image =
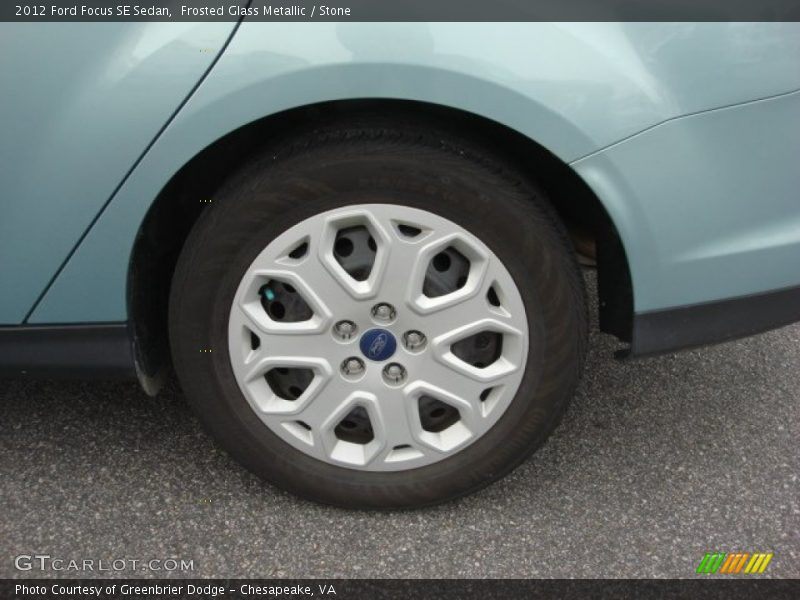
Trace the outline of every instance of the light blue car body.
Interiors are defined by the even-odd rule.
[[[174,174],[211,143],[248,123],[293,108],[335,100],[377,98],[412,100],[450,107],[498,122],[533,140],[570,166],[598,196],[618,231],[630,269],[636,314],[771,291],[800,284],[800,25],[788,23],[626,23],[556,24],[534,23],[244,23],[0,24],[0,325],[127,321],[126,289],[133,246],[149,207]]]

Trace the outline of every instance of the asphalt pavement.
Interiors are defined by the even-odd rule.
[[[691,577],[705,552],[774,552],[765,576],[800,578],[800,326],[792,326],[760,336],[699,350],[624,362],[614,359],[615,340],[593,330],[591,352],[583,382],[561,426],[542,449],[507,478],[470,497],[435,508],[407,512],[373,513],[329,508],[298,499],[259,480],[229,459],[201,428],[176,387],[150,399],[133,383],[0,380],[0,577],[91,576],[92,572],[16,570],[16,556],[39,554],[70,560],[143,560],[176,558],[193,561],[191,572],[131,569],[94,574],[127,576],[262,577]]]

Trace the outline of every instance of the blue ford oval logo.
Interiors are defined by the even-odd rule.
[[[392,333],[383,329],[372,329],[365,332],[362,336],[360,342],[360,348],[365,357],[374,361],[383,361],[391,357],[396,352],[396,339]]]

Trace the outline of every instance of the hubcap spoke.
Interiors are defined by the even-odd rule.
[[[353,390],[343,381],[336,374],[322,387],[320,391],[304,408],[297,416],[313,428],[313,430],[319,431],[334,414],[339,407],[344,403]]]
[[[409,280],[414,266],[420,258],[419,248],[394,239],[389,249],[388,258],[384,267],[385,271],[381,277],[380,294],[382,298],[388,298],[403,299],[407,293]]]
[[[356,301],[349,293],[343,277],[328,269],[317,254],[313,254],[304,261],[291,267],[315,292],[322,301],[331,306],[340,306]]]
[[[453,395],[463,400],[471,406],[472,410],[476,410],[480,405],[480,394],[487,386],[486,382],[481,382],[459,370],[454,369],[449,365],[435,360],[426,366],[424,381]]]
[[[250,314],[244,309],[239,306],[238,311],[245,326],[256,333],[259,337],[261,342],[257,352],[257,356],[268,356],[273,355],[304,357],[320,357],[325,355],[328,347],[332,345],[328,331],[312,331],[299,327],[289,327],[281,331],[272,330],[267,333],[264,332],[263,325],[251,318]]]
[[[423,326],[429,332],[429,336],[433,339],[449,333],[462,327],[467,324],[484,319],[495,319],[499,321],[508,321],[508,317],[500,315],[490,310],[484,294],[479,293],[453,304],[434,311],[422,317]]]
[[[382,392],[381,401],[381,417],[384,423],[386,430],[386,440],[387,450],[399,445],[410,444],[414,444],[414,437],[411,431],[406,403],[402,390],[388,390]]]

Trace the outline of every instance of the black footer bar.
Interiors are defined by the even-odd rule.
[[[724,579],[714,577],[677,580],[443,580],[406,579],[316,580],[175,579],[148,580],[138,579],[60,579],[0,580],[0,598],[42,600],[191,599],[272,600],[408,600],[499,600],[557,598],[623,599],[627,598],[672,599],[718,598],[728,600],[742,599],[800,598],[800,580],[778,580],[736,577]]]

